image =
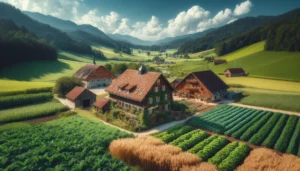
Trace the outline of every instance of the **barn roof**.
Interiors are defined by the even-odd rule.
[[[199,81],[203,83],[206,88],[212,93],[217,92],[221,90],[227,89],[228,88],[226,84],[213,72],[211,70],[207,70],[207,71],[194,72],[190,73],[195,76]]]
[[[99,68],[104,68],[107,72],[112,73],[103,66],[101,66],[93,64],[86,64],[86,65],[79,69],[73,76],[79,79],[83,80],[87,80],[88,76]]]
[[[177,78],[175,79],[170,83],[178,82],[181,82],[183,80],[178,78]]]
[[[106,98],[104,98],[104,97],[99,99],[95,102],[94,103],[93,105],[99,108],[103,108],[104,106],[110,102],[110,100]]]
[[[106,90],[109,93],[126,98],[137,101],[141,102],[147,95],[155,83],[156,81],[163,74],[156,72],[149,72],[149,71],[143,74],[139,74],[139,71],[135,70],[127,70],[122,74],[109,85]],[[125,91],[123,90],[129,90],[130,92]],[[121,92],[119,89],[122,88]],[[170,85],[169,86],[172,88]]]
[[[76,87],[71,90],[66,96],[68,99],[73,100],[74,100],[80,96],[80,94],[82,94],[84,92],[85,88],[76,86]]]
[[[227,71],[228,70],[232,73],[245,73],[245,71],[241,68],[229,68],[224,71]]]

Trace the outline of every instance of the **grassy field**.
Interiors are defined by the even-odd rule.
[[[26,106],[11,108],[13,109],[0,110],[0,123],[5,123],[19,121],[35,118],[39,117],[52,115],[63,111],[66,111],[68,108],[62,104],[54,100],[53,101],[45,102],[46,103],[37,104]]]
[[[35,170],[39,168],[38,170],[109,170],[113,171],[126,170],[133,170],[122,162],[112,157],[107,150],[109,145],[112,140],[132,136],[128,134],[111,127],[80,116],[75,116],[33,125],[18,123],[19,124],[5,125],[0,127],[0,149],[1,153],[0,160],[0,170]]]
[[[22,81],[8,80],[4,79],[0,79],[0,94],[4,92],[19,91],[23,91],[29,89],[37,88],[52,87],[54,86],[54,83],[50,82],[40,82]]]

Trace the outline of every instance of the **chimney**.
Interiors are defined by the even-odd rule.
[[[147,73],[147,69],[143,64],[139,69],[139,73],[138,71],[139,75],[143,75],[143,74]]]

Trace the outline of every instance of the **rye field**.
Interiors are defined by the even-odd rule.
[[[300,121],[298,116],[292,115],[288,115],[284,114],[245,108],[226,105],[222,105],[214,109],[192,119],[189,123],[189,125],[197,127],[203,129],[233,137],[234,138],[249,142],[250,143],[255,145],[262,146],[273,149],[283,152],[292,154],[300,156]]]
[[[186,151],[190,153],[194,154],[200,158],[201,158],[201,161],[206,161],[211,164],[215,165],[219,170],[223,170],[225,171],[229,170],[233,170],[239,165],[240,165],[247,156],[251,149],[246,144],[238,142],[232,142],[228,141],[225,137],[216,135],[210,135],[203,131],[197,129],[195,130],[190,126],[181,125],[181,124],[173,127],[163,132],[153,135],[157,138],[170,145],[178,147],[183,151]]]
[[[125,170],[133,170],[122,162],[112,157],[108,151],[108,146],[112,140],[120,138],[130,137],[132,136],[116,129],[98,122],[93,121],[84,117],[78,116],[73,116],[39,124],[30,125],[28,124],[19,124],[5,125],[6,129],[0,129],[0,170],[81,170],[110,170],[114,171]]]

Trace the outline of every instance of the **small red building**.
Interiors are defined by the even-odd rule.
[[[229,68],[224,71],[224,75],[227,77],[233,77],[242,76],[246,75],[246,72],[241,68]]]
[[[78,86],[73,89],[66,95],[68,106],[72,107],[73,108],[79,107],[82,108],[86,108],[91,107],[91,106],[96,100],[96,94],[95,94],[87,89],[82,87],[78,87]]]
[[[102,112],[106,112],[110,110],[110,100],[106,98],[101,98],[97,100],[96,101],[93,105],[96,109],[97,111],[102,110]]]
[[[222,99],[227,93],[227,85],[214,73],[210,70],[206,70],[208,71],[195,72],[191,73],[187,76],[176,86],[177,93],[178,97],[191,98],[203,101],[210,102]]]

